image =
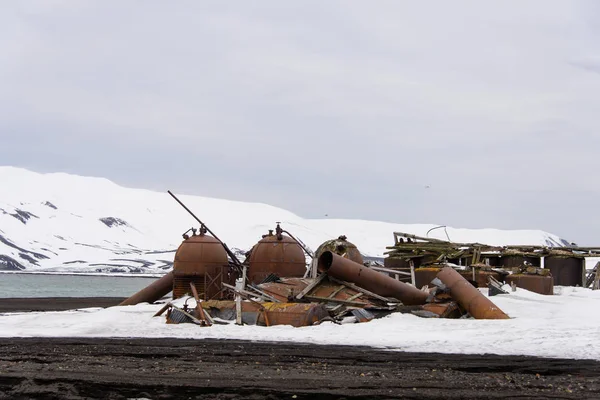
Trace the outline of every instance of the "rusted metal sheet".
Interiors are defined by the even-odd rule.
[[[248,260],[249,265],[248,272],[248,278],[251,283],[261,283],[268,276],[273,273],[280,277],[303,277],[306,271],[306,262],[304,250],[295,240],[288,236],[283,234],[273,234],[273,231],[269,231],[251,250]]]
[[[471,270],[458,271],[464,278],[477,284],[477,287],[487,287],[490,276],[491,277],[497,280],[502,280],[503,278],[501,274],[497,272],[493,271],[489,271],[478,269],[476,269],[475,274],[475,279],[473,279],[473,271]]]
[[[545,295],[553,295],[554,281],[552,275],[544,276],[539,275],[517,274],[512,274],[505,277],[505,282],[509,284],[513,283],[518,287],[537,293]]]
[[[242,313],[246,314],[243,320],[247,323],[252,323],[263,326],[288,325],[295,327],[311,326],[324,319],[329,318],[329,314],[325,307],[321,304],[313,303],[270,303],[242,302]],[[229,316],[232,320],[235,316],[235,301],[207,301],[201,303],[202,307],[210,312],[213,317],[218,317]]]
[[[230,277],[228,262],[227,253],[223,246],[218,240],[211,236],[206,234],[201,230],[199,235],[194,235],[183,241],[179,247],[175,255],[173,270],[174,279],[173,284],[173,298],[178,298],[190,293],[190,283],[194,284],[200,293],[203,299],[219,298],[223,293],[220,283],[224,281],[229,282],[236,277]]]
[[[315,253],[315,258],[317,258],[325,251],[330,251],[334,253],[349,259],[357,263],[361,264],[365,263],[360,252],[354,244],[348,241],[346,236],[342,235],[337,238],[338,239],[329,240],[321,244],[317,249]]]
[[[554,285],[569,286],[581,286],[585,285],[584,278],[585,280],[585,258],[581,257],[553,256],[547,256],[544,260],[544,268],[549,269],[554,281]]]
[[[445,267],[438,273],[437,277],[448,289],[453,299],[457,302],[472,316],[477,319],[508,319],[509,317],[492,302],[487,298],[476,288],[472,285],[463,277],[451,267]]]
[[[373,307],[381,304],[383,300],[373,297],[377,295],[363,292],[365,290],[355,287],[350,287],[351,284],[342,281],[332,282],[326,274],[321,274],[317,279],[301,278],[284,278],[277,282],[270,282],[261,284],[256,287],[270,295],[283,302],[294,302],[299,300],[298,296],[308,299],[323,299],[318,302],[327,303],[336,303],[352,302],[351,305],[359,305],[365,307]],[[312,285],[314,281],[317,285]]]
[[[133,295],[119,304],[120,306],[133,305],[144,302],[153,303],[169,293],[172,289],[173,283],[173,272],[169,272],[164,276]]]
[[[354,290],[342,284],[338,284],[329,281],[325,281],[304,297],[310,298],[331,299],[335,301],[340,301],[340,303],[348,302],[352,302],[356,305],[367,307],[372,305],[369,301],[368,296]],[[322,300],[320,301],[326,302],[326,300]]]
[[[436,275],[440,272],[441,268],[431,267],[422,267],[420,268],[416,268],[414,272],[415,274],[415,285],[418,289],[424,286],[434,287],[431,283],[432,280],[438,276]]]
[[[363,266],[331,252],[326,250],[318,259],[318,269],[322,272],[326,272],[331,276],[338,279],[354,283],[358,286],[382,296],[391,297],[398,299],[407,305],[423,304],[427,301],[428,293],[419,290],[412,286],[396,280],[386,275]]]
[[[435,315],[439,318],[461,318],[462,314],[456,302],[450,301],[452,302],[440,303],[429,303],[422,306],[423,311],[431,313]]]
[[[287,302],[292,300],[306,288],[313,280],[309,278],[281,278],[279,281],[269,282],[257,285],[258,288],[268,294],[283,302]]]

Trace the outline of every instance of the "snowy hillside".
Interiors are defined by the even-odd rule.
[[[0,270],[160,273],[170,268],[175,250],[181,241],[181,233],[198,224],[166,193],[162,193],[121,187],[105,179],[75,176],[61,173],[41,174],[13,167],[0,167]],[[282,221],[282,226],[314,249],[324,241],[345,234],[365,255],[381,257],[387,246],[393,243],[392,231],[400,231],[425,236],[434,225],[424,224],[405,225],[372,221],[332,219],[304,219],[288,211],[264,204],[239,202],[196,196],[178,196],[193,211],[231,247],[247,251],[269,229],[273,229],[276,221]],[[447,228],[451,241],[464,242],[478,242],[493,245],[520,244],[559,246],[567,243],[555,235],[537,230],[506,231],[491,229],[463,229]],[[444,230],[439,229],[431,232],[428,236],[446,239]]]

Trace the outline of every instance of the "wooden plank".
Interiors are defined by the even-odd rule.
[[[367,303],[354,301],[346,300],[331,298],[316,296],[306,295],[305,298],[313,301],[326,303],[329,302],[338,303],[348,305],[360,306],[364,306],[368,305]]]
[[[262,291],[257,288],[250,285],[247,288],[254,291],[258,293],[269,300],[273,301],[271,302],[281,303],[281,301],[274,297]]]
[[[210,326],[206,321],[202,321],[196,318],[192,315],[180,308],[174,305],[171,305],[171,307],[176,309],[188,317],[194,322],[199,325],[204,326]]]
[[[372,266],[371,269],[381,272],[384,272],[392,274],[409,276],[411,275],[410,273],[396,270],[388,268],[375,266]]]
[[[368,296],[375,298],[387,303],[390,302],[397,302],[397,300],[395,301],[390,301],[390,299],[384,297],[357,286],[352,283],[343,281],[330,277],[329,279],[334,282],[342,284],[358,292],[364,293]]]
[[[296,299],[300,300],[301,299],[312,290],[322,282],[322,280],[328,275],[325,273],[323,273],[316,278],[315,278],[311,284],[310,284],[296,296]]]
[[[340,292],[347,287],[344,285],[340,285],[339,287],[328,296],[328,298],[333,298]]]
[[[193,296],[197,303],[201,302],[200,301],[198,293],[196,288],[193,282],[190,282],[190,286],[192,291]]]
[[[157,317],[162,315],[171,305],[171,303],[169,302],[165,304],[157,313],[153,315],[153,317]]]
[[[352,296],[345,300],[349,301],[352,301],[362,296],[364,294],[359,292],[359,293],[356,294]]]
[[[197,306],[198,312],[199,310],[200,318],[201,320],[206,321],[209,326],[212,325],[211,318],[207,318],[203,309],[200,305],[200,301],[198,293],[196,288],[193,282],[190,282],[190,286],[195,300],[196,300]]]
[[[246,290],[242,289],[238,289],[235,287],[231,285],[224,283],[222,283],[223,286],[235,292],[243,295],[249,297],[259,297],[264,301],[269,301],[281,303],[282,302],[266,294],[261,294],[250,292]]]

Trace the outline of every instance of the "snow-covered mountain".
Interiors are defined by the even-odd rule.
[[[0,167],[0,270],[161,273],[171,267],[175,250],[181,242],[181,233],[198,224],[168,194],[138,189],[125,188],[103,178],[83,177],[61,173],[41,174],[14,167]],[[280,220],[283,227],[315,250],[321,242],[344,234],[367,256],[382,257],[387,245],[393,244],[393,231],[399,231],[425,236],[435,225],[425,224],[398,224],[372,221],[332,219],[305,219],[283,209],[257,203],[248,203],[203,197],[182,195],[178,197],[232,248],[247,250]],[[493,245],[520,244],[559,246],[568,243],[554,234],[535,230],[459,229],[446,228],[450,239],[459,242],[478,242]],[[431,232],[428,236],[447,239],[444,230],[439,229]]]

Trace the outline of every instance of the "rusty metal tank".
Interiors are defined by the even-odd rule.
[[[219,241],[202,230],[199,235],[188,237],[181,243],[175,255],[173,269],[173,298],[178,298],[191,293],[190,282],[194,283],[201,298],[206,300],[220,298],[223,293],[221,282],[229,282],[233,280],[228,275],[229,270],[227,253]]]
[[[249,266],[247,274],[248,280],[252,283],[261,283],[269,274],[274,274],[280,277],[303,277],[306,271],[306,263],[305,254],[301,246],[292,238],[284,234],[279,229],[275,235],[271,230],[253,247],[247,261]]]
[[[544,268],[549,269],[554,281],[554,285],[569,286],[584,286],[585,272],[586,272],[585,265],[585,258],[581,257],[551,255],[544,258]]]
[[[353,261],[362,265],[364,262],[363,258],[360,252],[354,244],[348,241],[346,235],[342,235],[335,239],[326,241],[320,245],[317,249],[315,253],[315,258],[318,259],[321,254],[326,251],[330,251]]]
[[[553,291],[554,283],[552,275],[543,276],[539,275],[519,274],[512,274],[505,277],[505,281],[508,285],[514,282],[517,287],[521,288],[537,293],[545,295],[553,295]]]

